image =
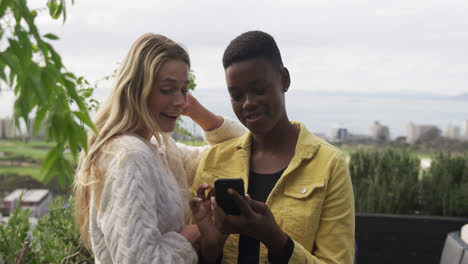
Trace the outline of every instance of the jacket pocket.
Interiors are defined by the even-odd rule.
[[[308,198],[309,196],[315,192],[319,192],[324,187],[324,183],[322,182],[315,182],[317,183],[313,183],[304,185],[295,185],[285,188],[284,193],[285,196],[290,197],[297,199],[304,200]]]
[[[242,173],[236,172],[232,172],[224,170],[218,169],[208,168],[200,174],[203,181],[211,185],[212,186],[214,186],[214,181],[219,178],[241,178]]]
[[[283,224],[286,232],[295,240],[301,241],[304,240],[313,240],[319,223],[324,197],[324,182],[314,182],[316,183],[304,184],[305,185],[298,184],[287,187],[284,191],[282,214],[284,218]]]

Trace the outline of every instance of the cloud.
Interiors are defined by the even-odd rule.
[[[232,38],[245,31],[255,29],[263,30],[273,35],[278,43],[285,61],[293,76],[293,84],[297,89],[347,91],[388,91],[405,89],[454,95],[468,90],[468,54],[465,49],[468,44],[468,17],[468,1],[416,0],[399,1],[365,0],[341,1],[336,0],[324,1],[217,1],[213,0],[187,1],[162,1],[80,0],[68,8],[69,17],[64,25],[46,18],[38,19],[43,32],[56,32],[62,39],[54,43],[70,69],[94,81],[112,72],[117,62],[121,61],[133,41],[144,32],[155,32],[164,34],[187,47],[191,56],[200,89],[225,87],[221,58],[223,50]]]

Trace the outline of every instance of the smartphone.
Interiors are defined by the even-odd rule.
[[[214,184],[215,188],[215,195],[217,204],[221,207],[226,214],[236,215],[240,215],[240,210],[234,200],[228,192],[228,189],[231,188],[239,193],[243,197],[245,197],[244,186],[243,179],[239,178],[220,178],[215,180]]]

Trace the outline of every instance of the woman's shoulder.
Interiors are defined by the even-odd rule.
[[[132,160],[151,159],[155,156],[153,148],[150,142],[147,142],[142,138],[137,135],[128,133],[116,136],[109,140],[102,148],[101,153],[102,158],[108,162],[127,160],[127,161]]]
[[[152,152],[151,142],[150,142],[135,134],[131,133],[126,133],[128,134],[123,134],[116,136],[109,140],[108,144],[108,147],[117,151],[143,152]]]
[[[336,158],[340,159],[344,157],[344,155],[342,151],[337,147],[333,145],[327,141],[316,135],[307,130],[308,129],[304,127],[303,131],[301,131],[303,134],[301,138],[298,143],[302,144],[306,146],[311,146],[311,147],[307,149],[315,149],[318,155],[321,156],[325,156],[329,158],[338,159]]]

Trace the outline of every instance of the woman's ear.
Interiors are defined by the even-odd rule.
[[[290,86],[291,81],[289,72],[287,68],[285,67],[284,66],[281,70],[280,74],[281,76],[281,80],[283,88],[283,92],[287,92]]]

